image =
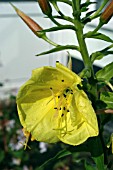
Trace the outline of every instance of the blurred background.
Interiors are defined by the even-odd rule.
[[[43,143],[34,142],[30,144],[31,150],[27,149],[25,152],[23,149],[23,144],[25,140],[22,132],[22,128],[18,119],[16,107],[15,98],[19,88],[26,80],[30,78],[32,70],[39,67],[48,65],[55,66],[55,61],[59,60],[62,64],[66,65],[68,60],[68,55],[67,51],[60,52],[53,54],[49,54],[44,56],[36,57],[36,54],[52,48],[52,46],[48,44],[41,39],[37,38],[29,29],[17,15],[7,0],[3,0],[5,1],[0,1],[0,170],[38,170],[38,168],[44,161],[53,156],[62,149],[66,147],[65,145],[60,143],[52,145],[48,145]],[[24,1],[15,0],[11,1],[15,6],[24,12],[32,18],[43,28],[49,28],[54,25],[49,19],[45,18],[40,9],[38,5],[37,1],[24,0]],[[61,161],[55,162],[44,169],[51,170],[49,169],[58,170],[65,170],[84,169],[83,164],[84,161],[77,152],[76,154],[65,159]],[[54,41],[60,44],[78,44],[74,33],[68,30],[57,32],[47,34]],[[87,42],[89,53],[90,54],[95,51],[100,50],[108,46],[108,43],[101,41],[89,39],[85,42]],[[73,70],[77,73],[83,68],[83,64],[80,56],[78,52],[69,49],[69,53],[71,54],[73,62]],[[113,61],[113,56],[109,55],[101,60],[94,63],[96,71],[100,68]],[[109,23],[103,27],[100,31],[108,35],[113,40],[113,19],[111,19]],[[97,19],[87,25],[84,30],[86,32],[90,30],[93,30],[98,23]],[[67,14],[71,15],[71,9],[66,5],[64,9],[64,4],[59,3],[60,7],[67,16]],[[98,0],[96,4],[92,5],[90,10],[98,9],[103,0]]]

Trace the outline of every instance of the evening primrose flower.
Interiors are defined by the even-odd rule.
[[[87,140],[87,138],[99,135],[98,134],[98,126],[96,116],[90,101],[87,96],[83,90],[78,89],[77,85],[81,83],[81,78],[66,67],[56,61],[56,68],[48,66],[43,67],[33,70],[32,76],[20,89],[17,96],[17,105],[20,121],[22,125],[26,132],[28,132],[30,137],[38,141],[50,143],[55,143],[61,141],[67,144],[72,145],[78,145],[82,143]]]

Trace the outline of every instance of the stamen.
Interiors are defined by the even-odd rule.
[[[66,89],[66,93],[68,93],[70,90],[71,89]]]
[[[66,94],[64,94],[63,95],[66,99]]]
[[[73,90],[71,90],[71,94],[73,94]]]
[[[27,146],[30,150],[31,149],[27,144],[29,140],[31,135],[30,132],[26,131],[27,130],[23,128],[22,130],[26,138],[24,144],[23,143],[24,147],[24,150],[26,150]]]
[[[51,90],[54,101],[54,110],[55,108],[54,118],[56,117],[58,119],[58,123],[56,128],[53,130],[57,130],[59,131],[59,135],[61,136],[65,136],[67,134],[71,133],[71,131],[69,131],[68,126],[68,122],[67,118],[69,113],[67,113],[71,111],[69,111],[69,107],[70,99],[72,98],[71,94],[73,94],[73,90],[69,87],[68,87],[65,89],[64,89],[63,93],[62,90],[60,94],[59,92],[60,95],[58,95],[54,94],[54,90],[53,92],[52,87],[50,87],[50,92]],[[64,82],[63,78],[61,81]]]
[[[56,102],[54,93],[52,89],[52,87],[50,87],[50,90],[52,94],[54,100],[54,104],[56,107]]]

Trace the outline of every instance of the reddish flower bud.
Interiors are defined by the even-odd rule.
[[[21,18],[26,24],[33,32],[35,34],[40,38],[42,38],[42,37],[45,33],[40,32],[36,32],[39,31],[43,30],[36,22],[24,13],[13,5],[11,4],[15,10],[19,17],[21,17]]]
[[[50,16],[52,13],[52,9],[48,0],[38,0],[39,5],[42,11],[45,15]]]
[[[112,0],[109,5],[108,5],[104,11],[101,15],[100,18],[103,23],[107,23],[111,18],[113,15],[113,0]]]

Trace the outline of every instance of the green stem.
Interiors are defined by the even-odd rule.
[[[49,43],[50,44],[56,47],[57,46],[60,44],[57,44],[49,39],[46,35],[45,36],[44,35],[42,39]]]
[[[69,22],[74,23],[74,20],[70,17],[63,15],[61,16],[53,16],[56,18],[65,20]]]
[[[57,26],[61,26],[63,24],[61,24],[55,20],[53,16],[49,16],[49,17],[53,23],[57,25]]]
[[[76,29],[77,29],[76,33],[78,41],[80,48],[80,50],[84,63],[86,69],[91,70],[92,76],[94,76],[92,65],[90,60],[87,48],[85,41],[83,37],[83,29],[81,24],[78,20],[76,23]]]
[[[113,91],[113,86],[110,82],[106,81],[104,82],[109,86],[112,91]]]
[[[103,25],[102,21],[101,23],[100,21],[98,25],[92,32],[92,34],[95,34]]]
[[[96,33],[97,33],[98,30],[103,26],[103,23],[102,22],[99,22],[98,26],[93,31],[90,31],[90,32],[86,33],[86,35],[84,36],[84,39],[86,37],[88,38],[88,37],[90,37]],[[87,36],[86,36],[87,35]]]
[[[73,13],[74,17],[75,21],[74,19],[74,24],[76,28],[76,33],[78,41],[80,48],[81,55],[83,59],[85,67],[85,68],[91,72],[91,75],[94,79],[94,73],[91,61],[89,56],[87,47],[84,39],[83,30],[83,26],[81,22],[80,21],[80,0],[74,1],[76,0],[72,0]]]
[[[110,45],[104,49],[103,50],[103,51],[107,50],[106,51],[112,48],[113,48],[113,44]]]
[[[63,16],[63,14],[60,10],[56,2],[57,1],[52,1],[52,4],[57,12],[62,16]]]
[[[91,93],[93,95],[92,100],[95,104],[95,100],[97,99],[97,86],[95,80],[94,72],[93,68],[89,55],[88,51],[84,37],[83,30],[83,26],[80,19],[81,12],[80,9],[80,2],[82,1],[78,0],[72,0],[73,13],[74,19],[74,24],[76,28],[76,32],[78,43],[80,48],[80,52],[84,62],[85,67],[86,71],[87,69],[90,70],[91,74],[91,75],[90,79],[88,76],[89,83],[91,86],[90,94]],[[90,151],[92,155],[92,157],[94,157],[96,163],[98,168],[104,170],[104,156],[102,142],[100,138],[100,136],[98,136],[96,141],[95,140],[93,141],[93,138],[92,141],[93,143],[94,141],[96,142],[94,143],[96,144],[91,145]],[[100,149],[94,149],[97,147],[98,144],[99,148]],[[100,27],[99,25],[98,29]],[[94,146],[93,145],[97,145],[95,146]],[[97,31],[96,29],[95,31]],[[94,147],[92,148],[92,146]]]
[[[90,59],[88,51],[84,37],[83,30],[83,25],[80,20],[80,13],[81,15],[80,8],[80,2],[82,1],[78,0],[79,1],[72,0],[73,13],[74,19],[74,24],[76,28],[76,34],[80,50],[81,55],[84,63],[85,69],[85,70],[81,76],[83,76],[84,72],[86,77],[87,75],[88,80],[91,85],[90,93],[92,94],[94,102],[97,98],[97,87],[96,83],[95,78],[93,67]]]
[[[57,0],[57,1],[65,3],[71,6],[72,6],[72,5],[71,1],[67,0]]]
[[[94,13],[95,14],[90,17],[91,20],[97,17],[97,15],[98,17],[100,13],[105,6],[109,0],[104,0],[104,1],[97,11]]]

